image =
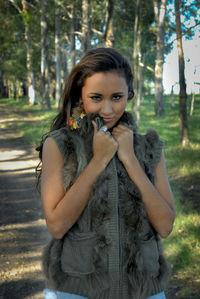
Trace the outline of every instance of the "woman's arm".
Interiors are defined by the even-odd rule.
[[[92,186],[96,179],[106,166],[117,150],[117,142],[111,137],[107,135],[102,131],[97,131],[96,126],[93,142],[93,157],[87,166],[74,183],[69,190],[65,193],[62,180],[62,169],[64,165],[63,158],[53,138],[49,137],[46,140],[43,147],[42,169],[41,186],[41,191],[42,203],[47,225],[50,232],[55,238],[61,238],[72,226],[80,216],[88,201]]]
[[[165,238],[169,235],[172,230],[175,217],[175,213],[173,196],[168,181],[166,171],[164,157],[163,153],[161,160],[158,164],[155,171],[156,175],[156,181],[155,185],[152,184],[144,172],[139,163],[136,157],[130,157],[129,163],[123,163],[130,177],[134,182],[137,186],[140,191],[142,196],[142,200],[145,205],[147,210],[147,214],[152,224],[161,237]]]
[[[152,184],[141,167],[134,153],[133,146],[133,132],[125,127],[124,126],[120,126],[115,129],[115,131],[113,135],[119,143],[118,156],[121,161],[126,169],[128,174],[131,179],[137,186],[140,191],[142,196],[142,200],[145,205],[147,210],[147,214],[152,224],[161,237],[165,238],[169,235],[172,230],[175,217],[174,201],[170,186],[168,181],[165,164],[164,154],[162,153],[161,161],[158,164],[155,170],[156,178],[155,186]]]

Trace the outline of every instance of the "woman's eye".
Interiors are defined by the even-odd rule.
[[[90,98],[94,101],[100,101],[101,99],[101,97],[97,96],[93,96]]]
[[[121,99],[122,97],[122,95],[115,95],[111,98],[116,101]]]

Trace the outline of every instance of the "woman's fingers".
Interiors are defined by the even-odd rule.
[[[94,134],[98,133],[97,132],[97,125],[95,121],[93,119],[92,122],[94,129]]]

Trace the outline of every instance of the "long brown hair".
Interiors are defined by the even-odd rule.
[[[66,125],[66,124],[69,119],[71,112],[74,107],[78,106],[81,95],[81,91],[84,84],[86,78],[97,72],[103,72],[116,71],[120,75],[125,78],[126,82],[128,86],[129,95],[129,99],[133,98],[134,94],[133,87],[133,76],[132,71],[130,65],[128,61],[121,53],[116,50],[112,48],[99,48],[95,49],[89,50],[86,54],[80,61],[72,70],[69,75],[66,81],[63,92],[63,102],[62,107],[60,113],[56,117],[53,123],[51,130],[54,130]]]
[[[50,131],[58,129],[67,125],[69,118],[74,107],[78,106],[81,95],[81,91],[84,84],[86,78],[97,72],[104,72],[115,71],[121,76],[125,78],[128,88],[128,99],[132,99],[134,95],[133,86],[133,75],[131,67],[128,61],[121,53],[116,50],[112,48],[98,48],[89,50],[83,58],[76,65],[71,71],[65,83],[63,94],[63,101],[62,106],[60,111],[53,121]],[[40,162],[42,160],[42,153],[43,141],[36,149],[39,153]],[[41,163],[35,168],[39,179],[41,174]]]

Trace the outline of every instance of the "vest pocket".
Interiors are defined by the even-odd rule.
[[[141,253],[143,260],[144,267],[147,272],[148,273],[153,277],[157,277],[159,274],[159,267],[160,269],[159,260],[159,253],[158,249],[157,242],[154,236],[153,235],[150,239],[146,240],[142,240],[141,247]]]
[[[65,237],[61,256],[61,265],[62,271],[68,273],[69,275],[76,276],[89,274],[93,272],[94,272],[93,257],[94,249],[96,242],[96,233],[91,232],[81,233],[76,233],[68,232]]]

